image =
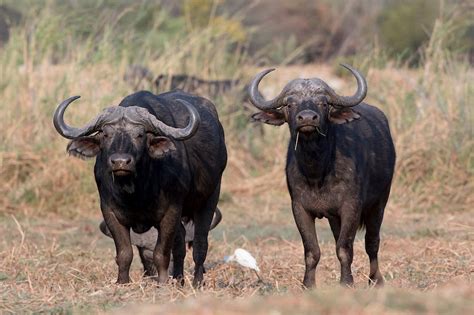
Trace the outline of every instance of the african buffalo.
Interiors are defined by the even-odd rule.
[[[185,251],[184,228],[181,222],[182,217],[193,219],[195,227],[193,246],[193,257],[195,265],[193,286],[202,284],[205,258],[208,248],[208,233],[219,197],[221,178],[227,159],[223,130],[214,105],[206,99],[179,91],[174,91],[157,95],[144,91],[127,96],[118,106],[108,108],[82,128],[69,127],[64,121],[63,116],[68,105],[79,97],[72,97],[62,102],[55,111],[53,122],[57,131],[64,137],[72,140],[67,147],[69,154],[81,158],[96,158],[94,173],[100,197],[100,204],[104,220],[113,237],[116,247],[118,270],[118,283],[130,282],[129,271],[133,256],[130,235],[130,228],[137,233],[144,233],[154,226],[160,232],[153,254],[153,261],[158,273],[159,284],[167,281],[171,249],[174,257],[173,277],[182,279]]]
[[[296,79],[288,83],[277,97],[272,100],[265,100],[257,88],[263,77],[275,69],[264,70],[254,78],[249,86],[249,97],[253,105],[262,111],[253,115],[254,120],[273,125],[288,123],[290,134],[286,166],[287,183],[292,203],[293,215],[303,242],[305,257],[305,273],[303,283],[305,287],[313,287],[315,283],[315,271],[320,258],[320,251],[314,222],[315,218],[327,218],[336,241],[336,251],[341,267],[341,283],[350,285],[354,282],[351,271],[354,238],[359,227],[366,227],[365,248],[370,260],[369,282],[379,285],[383,285],[383,278],[378,265],[379,235],[385,207],[389,196],[395,162],[395,151],[387,119],[381,110],[362,102],[367,92],[367,85],[364,77],[356,70],[346,65],[342,65],[355,76],[358,84],[357,92],[352,96],[347,97],[338,95],[322,79]]]

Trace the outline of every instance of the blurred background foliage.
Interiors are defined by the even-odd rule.
[[[0,5],[0,43],[4,46],[15,27],[27,27],[27,36],[34,36],[38,57],[47,54],[54,61],[68,56],[67,48],[76,45],[87,45],[91,52],[84,58],[102,58],[101,45],[106,43],[115,47],[112,52],[128,59],[130,63],[159,56],[170,40],[212,26],[213,32],[212,37],[228,37],[231,49],[244,48],[261,63],[304,63],[327,60],[333,57],[362,55],[376,45],[391,57],[415,66],[421,61],[423,47],[427,46],[435,23],[438,18],[447,19],[455,15],[448,46],[451,52],[474,59],[474,4],[467,0],[436,1],[432,0],[351,0],[347,1],[311,0],[280,1],[270,0],[184,0],[180,1],[162,0],[150,1],[102,0],[98,1],[86,0],[1,0]],[[127,51],[120,50],[121,46],[127,46]],[[59,28],[62,32],[53,32]]]
[[[435,1],[427,0],[403,0],[395,1],[393,0],[388,2],[387,6],[381,10],[377,20],[379,36],[382,41],[384,48],[385,46],[392,56],[399,56],[403,59],[412,58],[419,59],[416,53],[428,41],[436,19],[439,14],[439,9],[438,5]]]

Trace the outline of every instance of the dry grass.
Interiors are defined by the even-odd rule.
[[[468,213],[458,216],[405,214],[391,204],[384,224],[381,257],[382,271],[387,282],[385,290],[380,291],[368,289],[368,261],[363,249],[362,235],[355,241],[355,259],[353,266],[356,289],[338,290],[339,264],[334,253],[334,243],[326,221],[318,221],[317,226],[323,255],[317,271],[317,291],[303,294],[301,280],[304,271],[302,246],[291,216],[287,198],[270,198],[268,211],[253,211],[251,222],[247,219],[251,214],[237,202],[225,202],[222,206],[225,211],[224,222],[212,233],[210,250],[207,261],[206,286],[201,290],[194,290],[191,286],[192,258],[188,255],[185,268],[186,284],[182,288],[172,283],[158,288],[152,280],[142,279],[137,254],[132,268],[132,284],[119,286],[113,283],[116,278],[116,268],[112,241],[99,233],[97,227],[99,218],[72,222],[59,219],[53,221],[36,218],[17,221],[13,216],[3,218],[0,233],[5,236],[0,243],[0,304],[3,311],[16,312],[44,311],[49,312],[89,312],[118,311],[122,305],[131,305],[132,310],[143,312],[164,311],[192,313],[196,311],[233,314],[253,310],[258,313],[265,313],[267,303],[283,313],[290,313],[294,304],[300,313],[318,310],[336,313],[350,310],[355,313],[370,314],[374,311],[436,313],[444,310],[454,314],[471,307],[474,294],[472,289],[473,259],[472,248],[474,221]],[[251,271],[222,263],[223,256],[231,253],[237,247],[246,248],[255,255],[261,269],[262,284]],[[261,198],[247,198],[249,206],[260,207]],[[266,193],[274,196],[277,191],[271,190]],[[143,303],[150,305],[142,308]]]

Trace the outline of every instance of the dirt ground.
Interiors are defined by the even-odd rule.
[[[426,215],[405,212],[392,203],[388,207],[383,229],[380,256],[381,268],[386,281],[386,288],[378,291],[368,287],[368,260],[363,248],[363,232],[359,232],[355,245],[355,256],[353,267],[356,289],[340,289],[338,284],[339,266],[335,253],[335,246],[326,220],[316,222],[322,253],[317,272],[317,290],[304,294],[301,285],[304,267],[302,245],[292,217],[288,199],[284,190],[269,189],[266,193],[250,199],[241,197],[222,202],[223,222],[211,233],[209,254],[206,263],[205,287],[195,291],[190,284],[192,277],[192,258],[189,252],[186,261],[186,283],[183,288],[173,283],[158,288],[152,280],[142,278],[142,270],[136,252],[131,271],[132,283],[128,285],[115,285],[116,271],[113,241],[100,234],[98,229],[99,217],[74,221],[54,219],[2,217],[0,223],[0,306],[3,311],[12,313],[38,311],[62,313],[66,311],[89,312],[113,312],[124,313],[130,310],[151,313],[163,310],[207,314],[219,313],[240,314],[250,310],[267,314],[267,303],[283,313],[292,313],[292,305],[297,305],[302,313],[318,310],[342,311],[347,308],[357,313],[369,314],[371,310],[392,312],[416,311],[457,313],[473,305],[474,290],[471,283],[474,269],[472,254],[472,242],[474,238],[474,221],[471,214],[448,214]],[[256,257],[263,282],[259,282],[255,274],[236,265],[223,263],[223,257],[239,247],[245,248]],[[337,295],[348,295],[345,301],[336,300]]]

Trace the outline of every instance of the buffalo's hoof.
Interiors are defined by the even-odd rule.
[[[185,280],[183,275],[179,275],[181,276],[173,277],[173,279],[175,282],[176,286],[183,287],[184,287],[185,283]]]
[[[127,284],[131,282],[129,277],[125,278],[118,278],[116,282],[116,284]]]
[[[168,282],[170,278],[169,278],[168,274],[163,275],[165,276],[157,276],[149,277],[154,280],[158,286],[166,285]]]
[[[198,278],[199,277],[195,277],[193,280],[193,288],[198,289],[203,287],[204,286],[204,282],[202,277]]]
[[[340,285],[343,287],[350,288],[354,288],[354,283],[352,279],[348,279],[346,280],[342,280],[340,281]]]
[[[370,278],[368,282],[369,286],[373,286],[379,288],[385,287],[384,286],[384,280],[383,278],[380,274]]]
[[[309,282],[303,282],[302,287],[302,288],[306,290],[307,289],[311,289],[315,288],[315,284],[314,280],[313,282],[307,281]]]
[[[306,289],[311,289],[315,287],[315,278],[314,273],[312,277],[310,274],[305,273],[303,281],[303,288]]]

